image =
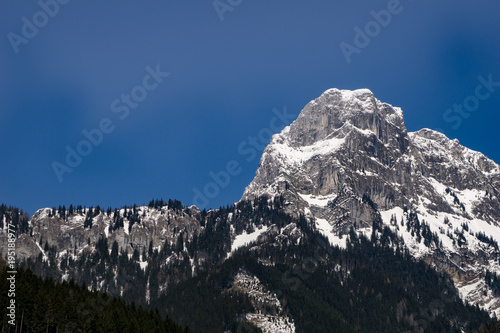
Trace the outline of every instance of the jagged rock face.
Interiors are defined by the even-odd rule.
[[[274,194],[278,193],[283,194],[292,202],[289,211],[293,213],[304,209],[308,205],[300,199],[300,195],[311,195],[325,197],[323,209],[313,208],[316,215],[334,222],[333,217],[337,217],[350,222],[344,226],[355,223],[361,226],[367,226],[370,215],[359,200],[366,193],[380,206],[389,209],[395,206],[406,206],[415,190],[411,180],[412,170],[410,156],[410,141],[404,124],[402,110],[376,100],[369,90],[345,91],[331,89],[307,105],[296,120],[281,133],[274,136],[272,141],[265,151],[254,180],[246,190],[243,197],[250,198],[266,193]],[[334,209],[327,206],[328,199],[341,201],[342,205]],[[394,182],[401,186],[393,187]]]
[[[402,152],[409,144],[399,139],[403,136],[396,137],[391,134],[406,134],[402,111],[387,104],[379,102],[369,90],[364,89],[351,92],[332,89],[327,91],[318,98],[307,105],[298,118],[290,127],[289,135],[293,146],[308,146],[325,139],[332,137],[348,123],[359,129],[372,131],[384,144],[393,144],[400,142]]]
[[[270,293],[257,277],[252,275],[245,271],[241,270],[234,277],[233,285],[226,292],[245,293],[249,298],[257,313],[249,313],[245,314],[245,321],[250,322],[260,328],[265,333],[295,333],[295,326],[293,320],[288,317],[284,312],[283,307],[275,293]],[[237,331],[245,331],[243,323]]]
[[[410,133],[411,142],[415,148],[416,156],[419,160],[423,177],[431,178],[448,187],[463,191],[472,190],[485,193],[480,200],[476,200],[470,211],[466,211],[462,214],[469,218],[473,216],[495,224],[500,223],[500,206],[499,202],[500,192],[500,170],[499,165],[480,153],[471,150],[459,144],[458,140],[450,140],[443,134],[427,129],[423,129],[414,133]],[[442,211],[449,210],[450,206],[442,205],[437,208]],[[440,198],[436,198],[436,205]]]
[[[242,199],[250,199],[265,195],[282,195],[287,202],[287,211],[294,215],[300,214],[328,221],[334,235],[344,234],[352,227],[369,232],[374,217],[380,212],[384,223],[389,225],[391,217],[405,224],[408,218],[406,211],[415,212],[419,218],[429,224],[430,230],[439,236],[443,243],[439,249],[422,247],[412,234],[406,235],[404,230],[394,229],[402,235],[412,254],[428,259],[439,269],[453,275],[458,286],[469,286],[487,269],[500,273],[497,257],[498,249],[487,246],[475,236],[480,232],[500,243],[500,166],[482,154],[469,149],[433,130],[425,129],[412,133],[407,133],[401,109],[379,101],[366,89],[351,91],[331,89],[306,105],[296,120],[279,134],[274,135],[264,152],[254,179],[244,192]],[[484,305],[483,301],[474,296],[468,298],[464,292],[464,298],[471,302]],[[465,245],[457,245],[458,238],[460,233],[464,233]],[[488,309],[499,309],[497,302]]]
[[[401,110],[377,100],[369,90],[343,91],[332,88],[306,106],[296,120],[279,134],[275,135],[265,150],[255,177],[244,193],[243,198],[252,198],[265,194],[281,194],[290,200],[290,212],[302,211],[306,208],[313,209],[314,215],[334,222],[333,218],[340,214],[328,202],[335,201],[342,204],[349,220],[362,226],[366,212],[360,199],[366,193],[381,211],[399,207],[417,208],[421,197],[427,197],[432,203],[423,202],[426,208],[451,213],[455,211],[435,188],[429,177],[443,185],[460,191],[470,189],[492,194],[474,205],[471,212],[458,212],[468,217],[475,212],[484,216],[491,222],[497,222],[500,216],[498,196],[500,185],[500,169],[497,164],[479,153],[470,150],[460,145],[457,140],[450,140],[440,133],[427,129],[412,133],[407,132]],[[323,203],[311,204],[304,196],[314,196]]]
[[[125,251],[131,255],[136,248],[140,253],[149,248],[151,242],[154,249],[160,249],[165,243],[174,245],[181,233],[186,240],[193,238],[193,234],[202,228],[194,215],[199,214],[198,208],[191,209],[193,217],[184,212],[166,208],[154,209],[147,207],[137,207],[140,217],[140,221],[133,224],[129,231],[129,221],[125,219],[125,226],[112,230],[114,215],[113,211],[109,216],[103,212],[92,218],[92,227],[84,227],[85,214],[74,214],[63,219],[59,215],[50,216],[51,209],[47,208],[38,210],[29,221],[32,228],[31,237],[23,233],[16,243],[18,259],[23,259],[36,257],[42,252],[45,242],[50,246],[55,246],[61,251],[68,251],[75,250],[80,253],[86,246],[94,247],[100,238],[106,237],[109,245],[116,241],[121,251]],[[0,241],[4,239],[5,234],[0,234]],[[122,217],[124,212],[121,210]]]

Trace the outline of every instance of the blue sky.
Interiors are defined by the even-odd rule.
[[[206,207],[217,207],[237,201],[253,177],[270,128],[283,127],[292,121],[290,116],[278,118],[276,114],[298,114],[305,104],[332,86],[343,89],[370,88],[380,100],[403,108],[407,128],[412,131],[425,127],[442,130],[446,135],[500,162],[500,87],[484,87],[484,81],[500,82],[500,40],[499,1],[404,0],[399,1],[251,1],[247,0],[159,1],[91,1],[61,0],[23,1],[5,0],[0,7],[0,202],[20,207],[32,214],[37,208],[71,204],[117,206],[146,203],[152,198],[177,198],[186,204],[201,203]],[[67,148],[87,154],[71,160],[73,168],[67,163]],[[452,108],[465,103],[470,111]],[[91,144],[82,131],[94,134]],[[196,188],[206,197],[195,198]],[[257,138],[253,149],[250,136]],[[219,174],[218,183],[212,179]]]

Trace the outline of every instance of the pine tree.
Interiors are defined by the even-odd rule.
[[[110,257],[110,260],[112,264],[116,264],[118,260],[119,247],[117,242],[118,241],[114,240],[112,245]]]
[[[150,241],[148,252],[148,256],[151,257],[153,253],[153,241]]]

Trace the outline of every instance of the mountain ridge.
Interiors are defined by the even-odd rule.
[[[320,234],[333,246],[349,251],[353,241],[364,237],[396,251],[407,251],[409,256],[450,277],[462,299],[495,315],[500,314],[500,264],[498,253],[500,238],[500,168],[497,163],[436,131],[425,128],[415,132],[407,132],[402,109],[379,101],[368,88],[351,91],[332,88],[307,104],[294,122],[273,137],[263,153],[254,178],[238,201],[230,207],[206,211],[174,201],[153,200],[149,205],[103,210],[98,207],[43,208],[37,211],[30,220],[17,217],[19,228],[18,255],[24,264],[40,273],[60,280],[76,274],[77,282],[131,299],[141,299],[147,304],[176,286],[212,269],[217,269],[241,249],[266,266],[277,265],[276,257],[287,256],[287,247],[303,246],[309,229]],[[290,313],[282,303],[278,315],[274,313],[256,314],[247,317],[288,323]],[[0,242],[7,242],[6,223],[15,219],[17,213],[0,208]],[[281,250],[272,255],[258,256],[270,244]],[[263,305],[250,297],[246,307]],[[234,276],[227,278],[237,285],[240,281]],[[262,327],[271,327],[271,323],[260,323]],[[251,294],[252,288],[242,288]]]

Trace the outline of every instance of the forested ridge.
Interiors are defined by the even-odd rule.
[[[266,288],[278,298],[283,309],[281,315],[292,319],[298,332],[458,332],[489,328],[491,320],[486,313],[477,307],[464,304],[449,277],[437,272],[422,261],[414,260],[401,240],[375,213],[370,237],[361,236],[353,229],[346,235],[347,248],[333,247],[316,228],[314,222],[302,216],[294,217],[284,213],[285,200],[281,197],[271,199],[264,197],[252,201],[244,201],[212,211],[201,211],[197,215],[178,201],[151,200],[149,207],[156,209],[166,206],[184,214],[193,214],[203,228],[190,239],[180,235],[175,243],[164,244],[160,250],[150,247],[140,252],[136,249],[131,255],[119,250],[116,243],[109,244],[106,237],[101,237],[94,247],[87,247],[78,258],[69,254],[59,258],[59,249],[42,242],[47,258],[33,258],[20,262],[20,267],[25,267],[48,279],[43,280],[28,270],[20,269],[18,275],[20,308],[24,307],[23,325],[33,325],[34,332],[46,329],[62,331],[63,326],[73,325],[85,332],[115,330],[126,332],[145,326],[145,332],[187,332],[186,325],[194,332],[260,332],[258,328],[243,320],[246,313],[276,314],[272,307],[256,307],[246,293],[232,292],[235,276],[241,269],[258,278]],[[265,237],[231,254],[231,234],[251,233],[262,226],[269,227]],[[406,227],[421,235],[421,241],[431,243],[436,241],[414,214],[410,214]],[[123,218],[142,223],[135,205],[116,215],[114,227],[123,228]],[[87,228],[91,228],[95,213],[112,214],[112,209],[93,208],[86,221]],[[27,227],[23,214],[16,210],[17,225]],[[68,215],[69,209],[53,209],[54,216]],[[490,274],[487,280],[497,285],[497,277]],[[107,293],[87,291],[98,286]],[[65,274],[68,282],[56,283]],[[71,206],[73,215],[82,207]],[[148,265],[141,268],[140,261],[147,260]],[[2,305],[6,302],[5,293],[2,289]],[[12,209],[3,213],[12,216]],[[2,274],[2,288],[6,281]]]

